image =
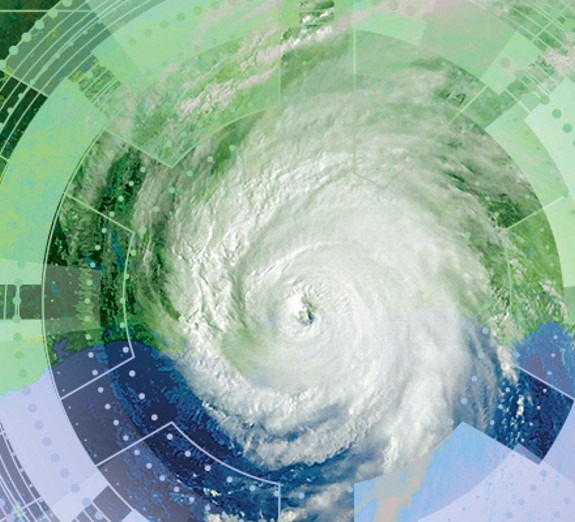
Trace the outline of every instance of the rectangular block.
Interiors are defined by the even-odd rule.
[[[575,192],[575,147],[573,143],[575,124],[575,85],[570,79],[565,79],[550,95],[548,104],[539,106],[526,117],[525,121],[547,150],[561,174],[570,192]]]
[[[499,94],[511,83],[515,80],[517,71],[525,68],[540,54],[541,50],[521,34],[516,32],[501,50],[492,63],[480,79],[494,91]]]
[[[501,116],[485,129],[503,148],[527,177],[541,204],[546,205],[565,195],[567,188],[546,149],[542,147],[538,137],[526,123],[528,114],[521,106],[516,105]]]
[[[554,237],[559,255],[564,287],[570,287],[575,285],[575,249],[573,245],[573,236],[575,229],[575,204],[572,197],[565,197],[555,204],[549,206],[546,210],[546,214],[553,232]]]
[[[466,1],[438,0],[433,11],[428,17],[428,24],[421,43],[425,47],[448,59],[477,77],[481,77],[512,36],[514,31],[500,19],[480,7]]]
[[[93,503],[108,519],[119,522],[125,519],[131,510],[124,502],[111,488],[107,487],[94,499]]]

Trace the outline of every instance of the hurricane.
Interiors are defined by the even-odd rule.
[[[128,107],[117,125],[129,133],[139,120],[160,107],[172,117],[164,120],[163,139],[178,140],[171,122],[184,122],[189,135],[256,85],[267,81],[279,55],[285,71],[279,100],[216,131],[188,152],[174,168],[142,156],[132,161],[143,174],[134,192],[129,225],[136,233],[138,255],[131,261],[130,298],[138,303],[138,319],[155,343],[173,362],[212,419],[234,444],[234,448],[263,474],[288,483],[282,520],[351,521],[353,484],[402,467],[431,450],[463,420],[488,433],[501,395],[501,383],[517,383],[513,341],[528,331],[541,308],[561,317],[565,310],[553,281],[537,278],[539,260],[524,253],[508,226],[541,208],[525,176],[492,137],[460,112],[476,95],[476,82],[469,74],[425,49],[390,39],[377,53],[378,74],[362,75],[348,70],[351,49],[360,44],[344,28],[335,23],[294,32],[279,43],[271,33],[249,39],[218,60],[239,63],[240,72],[256,61],[260,66],[257,75],[197,77],[191,68],[169,69],[150,95]],[[77,190],[87,202],[101,198],[105,180],[119,172],[114,163],[129,156],[126,143],[110,135],[99,139],[87,159]],[[509,263],[518,277],[532,282],[531,312],[511,313]]]

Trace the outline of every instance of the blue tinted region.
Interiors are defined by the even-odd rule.
[[[375,500],[371,500],[370,502],[357,513],[354,518],[354,522],[373,522],[376,512],[377,508],[377,504]]]
[[[405,469],[367,481],[355,484],[355,506],[356,510],[355,522],[373,521],[375,513],[373,504],[383,502],[388,498],[399,498],[406,493],[409,499],[406,504],[397,514],[394,519],[398,522],[410,522],[436,511],[463,495],[496,469],[502,460],[509,454],[510,450],[506,448],[481,432],[462,422],[453,433],[434,450],[424,470],[416,492],[409,497],[407,476],[417,474],[419,465],[415,463]]]
[[[540,380],[520,370],[516,386],[510,383],[504,384],[493,420],[491,428],[486,433],[512,450],[519,444],[529,451],[525,455],[540,461],[548,453],[559,434],[566,420],[574,400],[552,388]]]
[[[540,378],[571,397],[575,397],[575,361],[574,340],[571,334],[555,323],[549,323],[540,326],[538,330],[526,336],[516,347],[519,366],[528,372]]]

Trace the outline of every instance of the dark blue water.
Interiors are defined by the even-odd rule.
[[[300,464],[276,470],[259,468],[243,457],[242,448],[230,439],[208,412],[208,408],[193,392],[172,361],[153,348],[137,342],[133,343],[135,359],[125,349],[127,342],[117,342],[95,346],[68,358],[54,370],[55,380],[63,395],[88,380],[96,367],[100,376],[108,368],[121,366],[65,399],[64,404],[80,440],[103,472],[128,502],[152,520],[203,520],[205,512],[234,514],[246,520],[277,520],[279,494],[283,508],[305,506],[307,499],[332,483],[353,480],[360,465],[370,459],[370,454],[348,448],[322,464],[310,465]],[[486,434],[510,448],[522,447],[525,454],[534,460],[543,459],[558,435],[572,405],[572,400],[559,385],[573,387],[573,338],[556,325],[546,325],[525,338],[518,348],[518,363],[534,375],[549,371],[556,386],[552,387],[524,371],[520,371],[517,384],[501,378],[496,394],[497,404],[492,411]],[[351,489],[335,501],[338,512],[352,512],[353,498]],[[472,423],[474,415],[466,414],[464,405],[454,418]],[[321,520],[321,514],[310,513],[306,520]],[[255,428],[246,419],[246,429]],[[145,443],[133,444],[144,437]],[[280,493],[276,483],[282,484]],[[290,436],[297,439],[297,432]]]

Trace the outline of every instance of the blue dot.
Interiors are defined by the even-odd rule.
[[[478,377],[475,375],[474,374],[471,378],[472,383],[473,382],[477,382],[478,381]]]
[[[348,487],[347,490],[347,492],[351,494],[352,492],[353,494],[354,489],[353,491],[353,487]]]
[[[305,493],[301,492],[298,495],[299,498],[302,499],[305,497]]]
[[[461,404],[466,405],[468,401],[466,398],[463,398],[460,400]]]

